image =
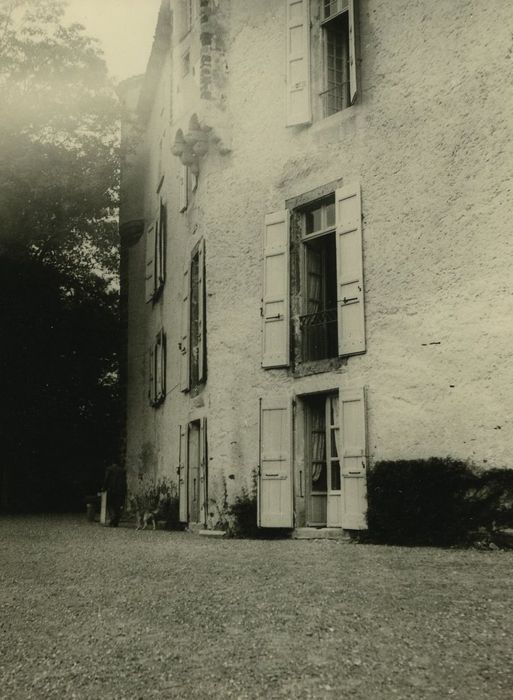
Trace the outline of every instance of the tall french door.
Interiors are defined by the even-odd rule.
[[[308,525],[321,526],[342,527],[342,484],[339,454],[340,439],[339,402],[338,393],[309,396],[305,401],[306,413],[307,519]]]

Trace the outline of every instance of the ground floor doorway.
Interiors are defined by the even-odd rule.
[[[184,523],[205,524],[207,515],[207,500],[208,496],[207,489],[208,482],[207,477],[207,447],[206,418],[192,421],[180,427],[179,464],[179,505],[180,521]]]
[[[306,516],[308,526],[342,527],[342,509],[341,504],[342,488],[341,469],[339,457],[339,421],[338,408],[339,404],[338,393],[316,395],[304,398],[305,440]]]

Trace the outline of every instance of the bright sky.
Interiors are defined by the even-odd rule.
[[[150,53],[161,0],[69,0],[68,21],[78,21],[85,26],[88,34],[97,38],[101,41],[109,71],[116,79],[121,80],[144,72]]]

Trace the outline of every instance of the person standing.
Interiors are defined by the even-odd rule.
[[[125,503],[126,493],[126,477],[125,470],[119,464],[115,463],[109,466],[106,471],[103,490],[107,492],[107,508],[109,516],[109,527],[117,527],[121,516],[121,513]]]

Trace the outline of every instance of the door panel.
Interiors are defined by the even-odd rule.
[[[292,471],[291,458],[291,408],[290,399],[285,397],[278,399],[270,399],[262,402],[260,413],[260,466],[258,515],[260,527],[293,527]]]

